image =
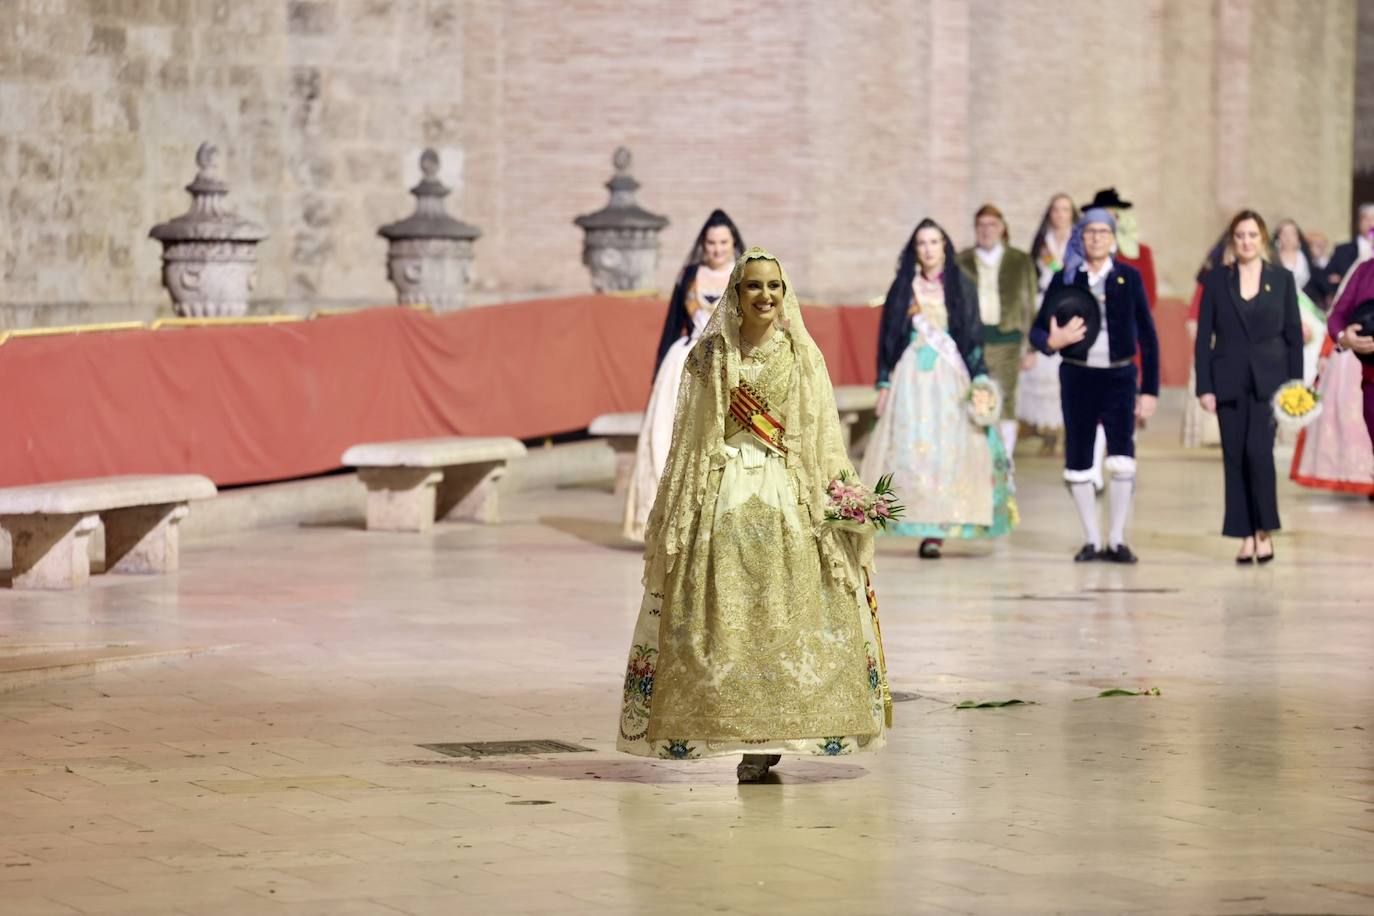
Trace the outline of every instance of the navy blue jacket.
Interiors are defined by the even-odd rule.
[[[1105,312],[1111,362],[1134,359],[1138,349],[1140,357],[1140,393],[1157,397],[1159,390],[1159,344],[1147,294],[1140,274],[1135,268],[1115,260],[1106,280]],[[1049,355],[1048,340],[1051,314],[1047,304],[1054,290],[1065,287],[1064,275],[1061,270],[1055,274],[1047,288],[1045,298],[1029,332],[1029,341],[1037,350]],[[1073,284],[1090,291],[1085,265],[1080,267]]]

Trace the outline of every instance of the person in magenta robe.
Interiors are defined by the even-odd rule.
[[[1328,319],[1328,332],[1338,346],[1352,351],[1358,356],[1374,353],[1374,328],[1351,321],[1358,305],[1374,298],[1374,258],[1368,258],[1355,267],[1340,291]],[[1374,441],[1374,364],[1362,362],[1363,413],[1366,426]]]

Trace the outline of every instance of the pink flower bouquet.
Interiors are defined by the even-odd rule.
[[[900,519],[904,510],[891,486],[892,475],[883,476],[872,488],[867,487],[854,475],[843,473],[828,484],[825,517],[826,525],[860,533],[871,533]]]

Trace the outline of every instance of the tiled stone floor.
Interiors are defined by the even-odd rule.
[[[774,785],[735,786],[732,760],[658,764],[612,752],[622,665],[638,598],[639,559],[615,539],[620,505],[606,492],[583,489],[515,496],[500,527],[445,526],[432,536],[373,535],[346,527],[287,528],[188,547],[180,576],[157,580],[99,578],[78,596],[0,593],[0,643],[237,646],[229,651],[0,694],[0,913],[21,914],[752,913],[1374,913],[1374,608],[1367,596],[1374,510],[1366,501],[1282,488],[1285,531],[1272,567],[1237,569],[1219,536],[1221,471],[1215,456],[1175,451],[1171,417],[1147,437],[1133,542],[1144,561],[1134,569],[1069,563],[1079,538],[1053,461],[1021,457],[1022,528],[1005,544],[957,548],[942,562],[917,561],[912,544],[884,544],[878,578],[893,686],[922,696],[900,705],[890,748],[874,757],[785,760]],[[417,748],[418,744],[545,737],[591,746],[595,753],[466,762]],[[1039,705],[955,712],[953,702],[1016,697]],[[1161,688],[1158,698],[1084,699],[1113,686]]]

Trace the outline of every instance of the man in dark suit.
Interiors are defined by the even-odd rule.
[[[1061,325],[1055,315],[1057,291],[1071,285],[1088,292],[1097,303],[1097,333],[1082,354],[1064,355],[1060,370],[1061,397],[1066,433],[1065,479],[1080,516],[1086,540],[1074,561],[1104,560],[1131,564],[1138,560],[1123,540],[1132,502],[1136,472],[1134,438],[1137,418],[1146,419],[1155,412],[1159,387],[1159,345],[1148,299],[1140,272],[1111,258],[1116,225],[1108,210],[1096,207],[1084,213],[1070,240],[1063,269],[1052,278],[1029,336],[1032,346],[1048,355],[1085,340],[1089,323],[1078,316]],[[1094,437],[1100,423],[1107,438],[1106,472],[1109,476],[1110,528],[1105,547],[1100,531],[1093,477]],[[1139,383],[1134,360],[1140,354]]]
[[[1361,203],[1358,213],[1358,231],[1353,239],[1336,247],[1325,268],[1327,281],[1332,290],[1337,289],[1345,275],[1363,256],[1369,254],[1374,238],[1374,203]]]

